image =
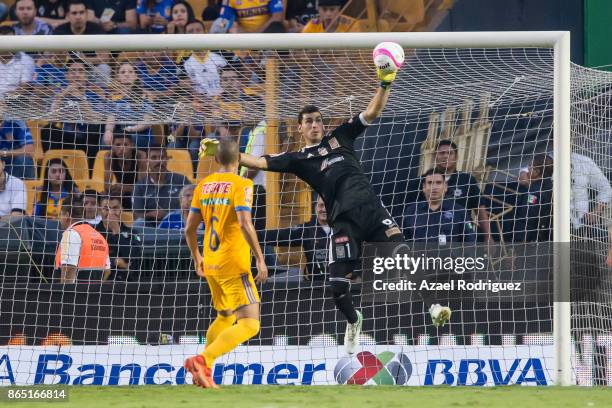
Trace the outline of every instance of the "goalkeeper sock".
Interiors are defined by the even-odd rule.
[[[207,345],[203,353],[201,353],[205,359],[208,366],[211,368],[213,362],[219,357],[229,352],[242,343],[253,337],[259,332],[260,326],[259,320],[250,318],[243,318],[237,321],[236,325],[227,328],[220,333],[213,343]]]
[[[345,293],[339,296],[334,296],[334,299],[337,309],[341,311],[345,316],[347,320],[351,325],[358,321],[358,317],[352,301],[352,296],[348,289]]]
[[[234,324],[236,320],[236,316],[233,314],[229,316],[224,316],[218,313],[216,318],[211,324],[208,328],[206,335],[206,344],[211,344],[214,342],[221,332],[230,327]]]

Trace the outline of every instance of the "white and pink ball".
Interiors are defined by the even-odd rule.
[[[376,67],[384,72],[395,72],[400,69],[404,62],[405,57],[403,48],[399,44],[392,42],[382,42],[376,46],[373,52],[373,59]]]

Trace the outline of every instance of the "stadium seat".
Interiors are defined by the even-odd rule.
[[[78,184],[83,184],[90,181],[88,162],[85,152],[81,150],[52,149],[44,153],[42,164],[42,168],[46,167],[48,161],[55,158],[60,158],[64,161],[73,180]]]
[[[167,167],[169,171],[183,175],[193,182],[193,166],[191,156],[187,150],[177,149],[167,149],[168,159],[168,163]]]
[[[126,225],[130,227],[133,225],[134,220],[133,216],[133,213],[134,212],[125,210],[121,212],[121,222]]]
[[[201,158],[198,164],[196,177],[197,181],[202,179],[212,173],[218,170],[218,165],[213,157],[206,157],[202,159]]]
[[[96,183],[100,183],[104,184],[104,156],[108,150],[100,150],[96,155],[93,167],[91,180]],[[116,178],[113,174],[112,179],[112,183],[117,183]]]
[[[26,122],[32,136],[34,147],[34,152],[32,155],[33,161],[34,159],[35,164],[39,163],[42,159],[44,154],[42,145],[41,134],[41,129],[43,124],[39,121],[35,120],[29,120]]]
[[[36,199],[36,188],[42,186],[43,182],[40,180],[24,180],[25,186],[26,186],[27,198],[26,212],[28,215],[32,215],[35,201]]]

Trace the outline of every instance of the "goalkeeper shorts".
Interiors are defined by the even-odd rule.
[[[215,275],[206,277],[211,293],[213,306],[216,311],[232,311],[244,306],[260,302],[260,298],[254,281],[251,273],[244,273],[240,275],[226,276]]]
[[[363,204],[338,215],[334,221],[332,226],[333,232],[330,248],[330,263],[343,262],[353,262],[359,259],[363,242],[382,242],[403,241],[404,238],[399,227],[387,210],[379,202]]]

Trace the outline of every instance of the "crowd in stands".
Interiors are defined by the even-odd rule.
[[[248,52],[204,51],[167,53],[156,51],[116,54],[94,51],[75,53],[0,53],[0,98],[18,92],[31,92],[50,97],[50,110],[71,115],[78,106],[78,120],[47,124],[40,133],[43,152],[58,149],[83,151],[88,159],[86,176],[99,165],[101,185],[94,189],[80,185],[63,157],[35,163],[33,137],[27,123],[3,113],[0,131],[0,216],[23,215],[61,219],[62,203],[79,196],[84,209],[81,217],[106,239],[109,245],[112,279],[127,279],[141,252],[141,239],[131,228],[144,227],[171,230],[183,230],[193,194],[200,142],[203,137],[238,138],[242,151],[259,157],[265,151],[266,121],[245,125],[241,121],[247,108],[264,102],[255,89],[265,81],[265,70],[261,69],[263,55]],[[359,30],[358,21],[341,14],[343,0],[296,1],[263,0],[211,2],[196,15],[192,2],[181,0],[16,0],[11,8],[0,9],[13,24],[0,25],[0,35],[67,35],[151,33],[187,34],[218,33],[345,32]],[[493,228],[490,192],[482,192],[474,175],[457,170],[458,147],[452,140],[439,140],[434,157],[435,166],[408,183],[401,210],[393,213],[408,240],[442,244],[498,241],[503,238],[515,242],[551,241],[552,235],[552,153],[536,155],[515,181],[504,186],[525,199],[514,202],[513,225],[502,231]],[[312,220],[286,229],[266,230],[266,172],[242,168],[241,175],[254,181],[254,224],[265,245],[299,245],[305,250],[307,277],[318,280],[326,274],[328,240],[331,234],[322,201],[318,199]],[[602,236],[603,214],[612,199],[610,182],[591,158],[572,153],[572,227],[575,234],[583,236]],[[197,123],[170,123],[159,135],[150,117],[155,109],[181,94],[190,99],[195,112],[212,109],[221,120],[213,126]],[[188,152],[190,171],[173,171],[169,165],[169,152],[177,150]],[[30,204],[24,180],[41,180]],[[122,213],[131,213],[134,223],[126,223]],[[596,190],[595,200],[590,199],[589,190]]]

